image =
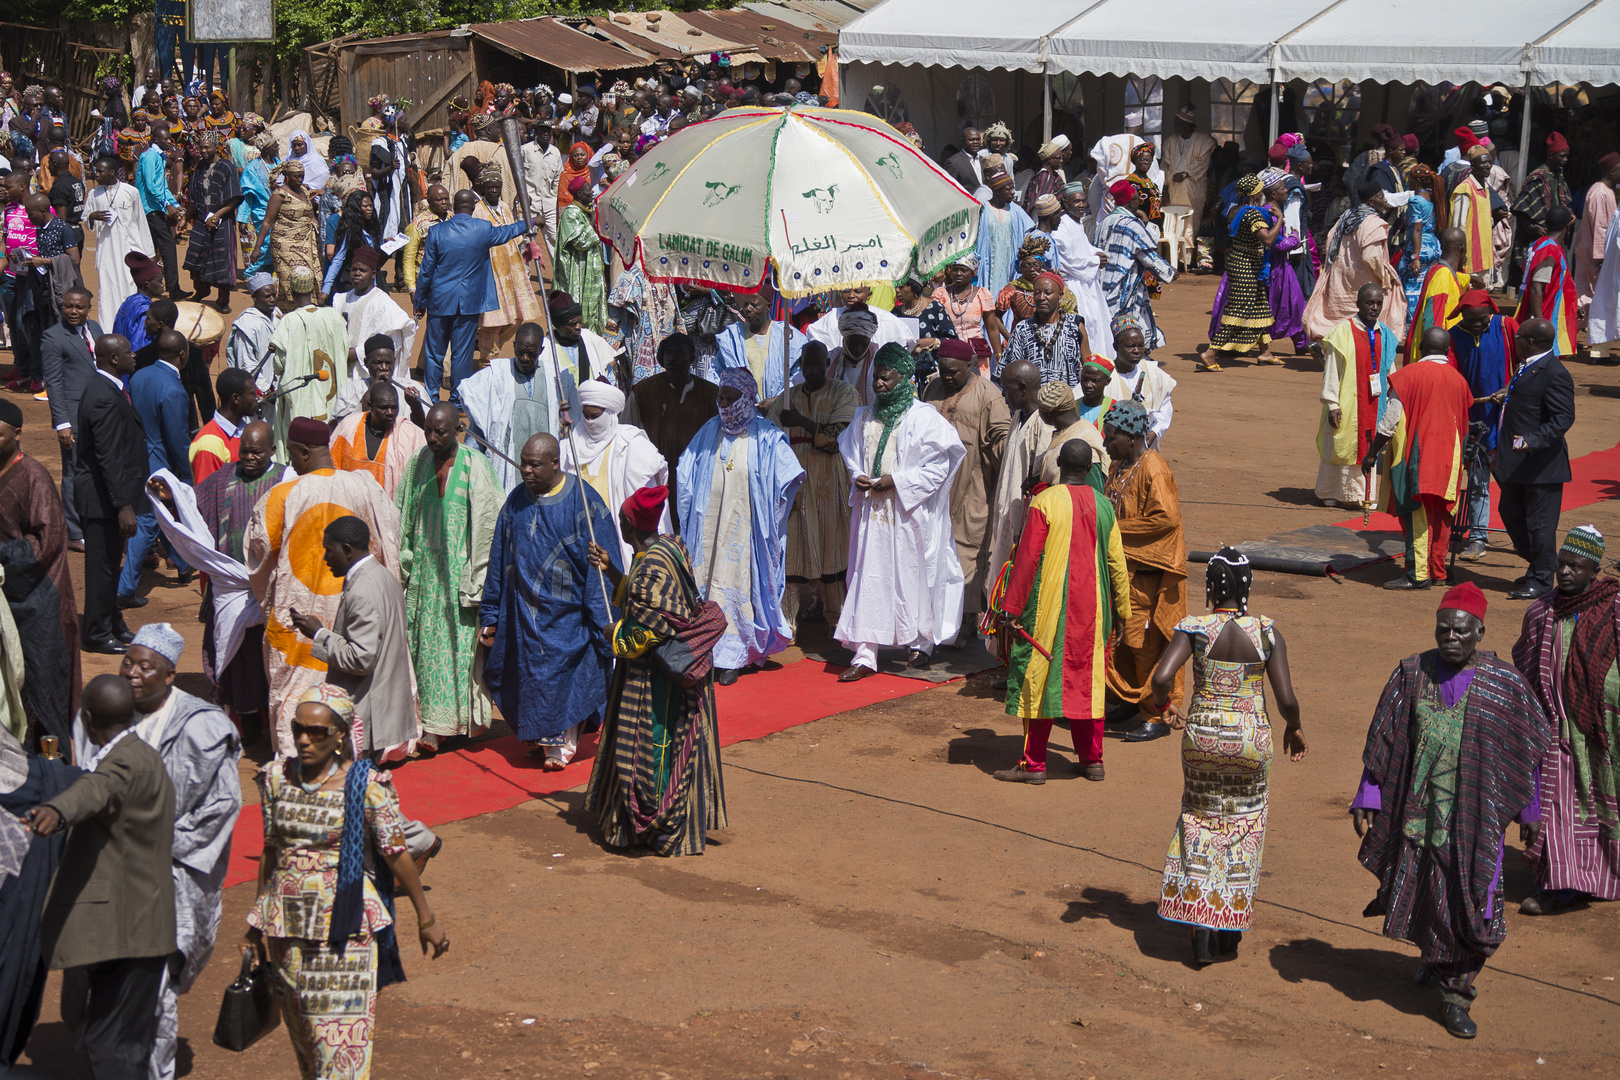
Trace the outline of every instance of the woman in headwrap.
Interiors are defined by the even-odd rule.
[[[128,126],[117,132],[114,142],[114,155],[119,163],[120,179],[133,180],[138,157],[150,146],[152,140],[149,115],[145,109],[138,108],[133,111]]]
[[[271,169],[276,166],[277,140],[267,132],[262,131],[253,137],[252,150],[254,156],[241,167],[240,184],[243,197],[236,214],[244,264],[244,277],[270,267],[269,253],[257,254],[254,241],[264,220],[272,193]]]
[[[263,263],[268,236],[268,256],[273,266],[278,285],[278,295],[285,299],[291,295],[288,285],[292,271],[299,266],[313,268],[322,266],[322,251],[313,196],[304,185],[304,166],[295,159],[283,162],[272,173],[272,179],[280,178],[281,185],[272,193],[254,243],[258,263]]]
[[[243,198],[234,165],[225,157],[225,149],[218,131],[210,130],[198,134],[197,147],[202,156],[188,186],[188,210],[192,228],[184,267],[198,286],[194,299],[207,300],[210,287],[218,289],[216,305],[221,312],[229,311],[229,293],[236,280],[237,252],[235,220],[236,208]]]
[[[975,283],[980,261],[976,253],[968,253],[946,267],[945,282],[933,290],[932,297],[945,311],[956,331],[956,337],[971,344],[979,361],[980,373],[987,375],[1005,340],[1005,332],[996,313],[996,299],[987,288]]]
[[[590,161],[594,153],[590,145],[584,142],[576,142],[571,146],[560,175],[558,189],[558,207],[559,215],[573,200],[573,182],[581,176],[590,182],[591,176]]]
[[[569,203],[563,205],[558,220],[557,256],[554,270],[556,286],[570,294],[582,307],[584,324],[600,335],[606,329],[607,315],[602,244],[592,221],[592,190],[589,178],[576,176],[568,184]]]
[[[1271,267],[1266,251],[1275,242],[1282,225],[1281,209],[1263,205],[1264,185],[1259,177],[1250,173],[1239,180],[1235,191],[1241,201],[1228,217],[1229,248],[1226,261],[1226,269],[1213,306],[1210,344],[1202,353],[1196,370],[1221,371],[1217,353],[1244,354],[1258,344],[1260,364],[1281,364],[1269,349],[1273,319],[1269,298]]]
[[[1042,272],[1050,269],[1052,240],[1046,233],[1034,232],[1027,236],[1019,251],[1018,264],[1020,274],[1004,287],[996,299],[996,314],[1004,332],[1010,334],[1020,321],[1033,317],[1035,311],[1034,294],[1035,282]],[[1065,313],[1078,313],[1077,303],[1065,287],[1060,302]]]
[[[303,187],[312,192],[319,192],[327,186],[329,175],[329,169],[327,163],[316,150],[307,132],[301,128],[292,132],[289,138],[287,152],[283,157],[289,162],[297,160],[302,168]]]
[[[1152,142],[1144,141],[1132,149],[1130,156],[1131,169],[1126,178],[1138,191],[1141,197],[1141,216],[1149,223],[1156,227],[1162,227],[1161,188],[1151,177],[1156,173],[1162,178],[1162,170],[1156,167],[1156,149]]]
[[[1064,299],[1069,293],[1061,276],[1043,268],[1036,276],[1033,287],[1031,315],[1013,327],[999,361],[992,370],[993,377],[999,380],[1001,373],[1007,366],[1020,360],[1028,361],[1041,370],[1043,382],[1057,381],[1071,387],[1079,384],[1081,366],[1092,353],[1086,326],[1071,304],[1065,310]]]
[[[896,287],[896,304],[891,311],[895,316],[917,319],[919,337],[913,348],[913,357],[916,369],[914,379],[919,391],[937,368],[938,347],[943,339],[957,340],[956,328],[944,308],[930,293],[925,280],[914,271]]]
[[[1302,284],[1307,281],[1314,285],[1315,274],[1303,204],[1304,190],[1298,178],[1275,168],[1269,168],[1260,175],[1267,203],[1281,209],[1281,227],[1268,255],[1270,270],[1268,293],[1272,316],[1270,335],[1273,340],[1290,339],[1297,355],[1307,351],[1311,340],[1303,328],[1303,314],[1309,290]]]
[[[404,978],[395,928],[395,883],[410,897],[417,919],[419,944],[436,959],[448,951],[449,941],[427,901],[405,840],[406,822],[388,774],[354,752],[351,739],[356,707],[344,689],[325,683],[302,694],[291,722],[296,757],[267,764],[257,775],[264,821],[264,851],[259,868],[257,897],[247,917],[250,942],[273,969],[273,990],[305,1079],[369,1076],[378,990]]]
[[[220,135],[222,141],[235,137],[238,130],[238,121],[236,116],[229,108],[229,98],[223,89],[215,88],[208,95],[208,114],[204,122],[208,129]]]

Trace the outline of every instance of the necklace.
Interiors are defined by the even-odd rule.
[[[971,282],[968,286],[968,299],[960,304],[957,303],[955,292],[947,287],[946,291],[947,302],[954,321],[963,318],[976,297],[976,288]]]
[[[338,770],[338,759],[335,755],[327,769],[322,776],[312,783],[306,783],[302,779],[298,780],[299,786],[307,793],[316,793]]]

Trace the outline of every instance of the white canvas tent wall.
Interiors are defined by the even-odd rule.
[[[1271,0],[1157,0],[1146,7],[1137,0],[1019,0],[988,6],[981,0],[888,0],[847,25],[839,36],[845,101],[858,109],[875,81],[905,82],[920,103],[927,94],[958,85],[969,70],[1112,76],[1130,75],[1190,80],[1232,79],[1264,84],[1324,78],[1389,84],[1499,82],[1516,87],[1531,83],[1620,84],[1620,0],[1476,0],[1464,10],[1453,0],[1306,0],[1290,5]],[[929,130],[913,119],[931,147],[954,138],[953,117],[934,107]],[[929,76],[911,68],[952,69]],[[1036,102],[1050,100],[1037,89]]]

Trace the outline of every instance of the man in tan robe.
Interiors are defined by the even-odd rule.
[[[835,625],[843,605],[849,548],[851,478],[838,449],[838,440],[859,407],[859,394],[851,384],[827,378],[828,351],[822,342],[806,342],[798,360],[804,380],[773,400],[764,415],[787,433],[792,450],[807,474],[787,519],[786,586],[782,603],[783,613],[796,631],[801,610],[820,611],[829,626]]]
[[[491,248],[489,252],[500,307],[482,313],[479,340],[482,355],[487,358],[507,349],[518,325],[528,322],[541,322],[544,315],[531,278],[529,265],[524,256],[527,239],[519,238]],[[503,202],[504,194],[515,189],[493,168],[484,168],[475,187],[480,197],[473,212],[473,217],[487,221],[498,228],[513,224],[513,217]]]
[[[1163,207],[1186,206],[1193,212],[1180,222],[1181,242],[1191,262],[1195,234],[1203,218],[1207,195],[1207,177],[1212,156],[1217,148],[1215,140],[1208,134],[1197,130],[1195,109],[1189,103],[1177,112],[1172,133],[1163,139],[1161,162],[1166,179]]]
[[[1061,470],[1057,461],[1061,447],[1069,441],[1078,440],[1086,442],[1092,449],[1093,465],[1087,481],[1100,491],[1103,473],[1101,463],[1107,460],[1102,436],[1094,424],[1080,418],[1078,406],[1071,389],[1065,383],[1053,381],[1043,384],[1038,393],[1036,401],[1042,423],[1048,427],[1051,433],[1045,449],[1033,460],[1030,471],[1031,487],[1035,483],[1050,485],[1060,482]]]
[[[370,529],[370,552],[397,576],[399,511],[369,473],[336,470],[329,451],[330,432],[325,423],[301,416],[288,425],[289,458],[298,478],[274,486],[253,511],[243,549],[252,587],[265,616],[265,658],[273,716],[272,741],[278,757],[295,754],[290,725],[299,695],[326,680],[327,664],[314,656],[309,640],[301,639],[292,622],[294,614],[308,615],[329,624],[337,613],[342,586],[325,562],[322,538],[326,526],[341,516],[358,516]]]
[[[1008,407],[993,383],[981,376],[970,344],[949,338],[941,342],[938,354],[938,375],[926,388],[922,397],[952,423],[967,452],[952,484],[950,514],[954,538],[964,577],[964,615],[976,615],[983,607],[991,550],[991,502],[1011,424]]]

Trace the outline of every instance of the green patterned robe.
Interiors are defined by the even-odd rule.
[[[583,325],[600,335],[606,331],[607,311],[602,243],[587,212],[572,203],[561,211],[558,224],[558,255],[555,267],[555,287],[569,294],[575,302],[581,304]]]
[[[418,686],[418,697],[424,730],[439,737],[478,734],[489,726],[493,705],[482,684],[477,644],[479,608],[496,522],[505,497],[488,460],[478,451],[459,447],[441,498],[432,450],[424,448],[411,461],[396,490],[395,500],[400,512],[400,576],[405,589],[409,648]]]

